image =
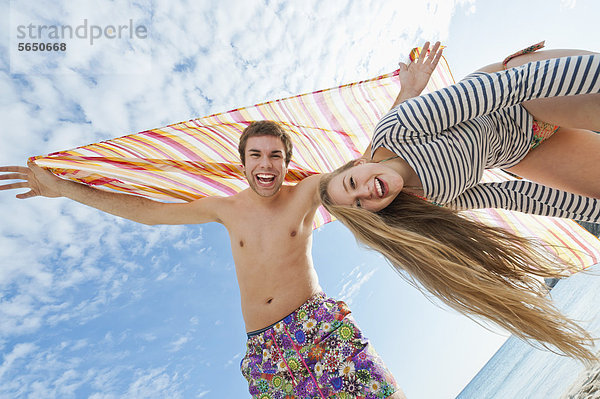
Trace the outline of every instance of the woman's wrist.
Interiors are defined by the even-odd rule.
[[[396,99],[392,107],[393,108],[395,107],[401,103],[411,98],[412,98],[416,97],[420,95],[420,91],[418,91],[407,89],[401,89],[401,90]]]

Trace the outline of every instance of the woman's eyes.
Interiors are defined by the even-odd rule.
[[[350,185],[352,189],[355,189],[356,187],[355,181],[354,181],[353,177],[350,177],[349,180]],[[360,200],[357,199],[355,203],[355,205],[358,209],[359,208],[361,207],[361,203]]]
[[[349,179],[350,187],[353,189],[357,188],[356,187],[355,181],[354,181],[353,177],[350,177]],[[361,207],[361,203],[360,200],[357,199],[355,203],[355,206],[359,208]]]

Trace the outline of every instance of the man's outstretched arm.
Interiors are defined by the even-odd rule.
[[[108,213],[140,223],[151,225],[160,224],[195,224],[219,221],[218,210],[221,201],[221,197],[208,197],[188,203],[175,204],[171,203],[164,203],[132,195],[105,191],[71,181],[61,179],[44,169],[30,162],[29,167],[13,166],[0,167],[0,172],[6,172],[0,175],[0,180],[22,180],[18,182],[0,185],[0,190],[24,188],[29,188],[29,191],[15,196],[20,199],[42,196],[51,198],[60,197],[65,197]]]

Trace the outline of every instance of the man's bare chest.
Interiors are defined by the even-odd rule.
[[[290,215],[271,215],[258,214],[254,215],[246,215],[237,219],[230,230],[232,244],[237,244],[241,248],[245,247],[254,249],[261,248],[272,250],[276,250],[282,246],[287,246],[301,239],[306,236],[306,227],[303,218],[299,217],[290,217]]]

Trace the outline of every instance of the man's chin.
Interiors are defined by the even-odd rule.
[[[281,183],[280,185],[276,185],[272,187],[266,188],[254,184],[250,185],[251,189],[257,194],[262,197],[269,197],[273,196],[278,193],[281,187]]]

